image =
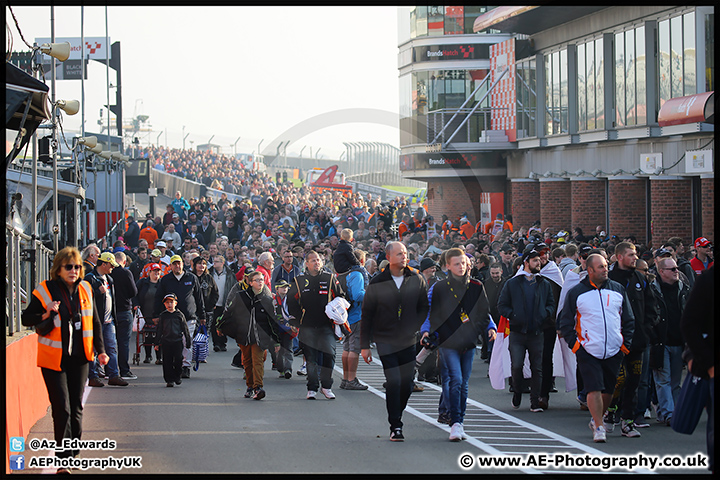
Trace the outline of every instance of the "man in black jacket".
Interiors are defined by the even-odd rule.
[[[117,252],[113,255],[119,267],[113,269],[111,275],[115,284],[115,299],[118,352],[118,365],[120,372],[120,376],[124,379],[135,379],[138,377],[130,371],[129,362],[130,341],[132,336],[132,325],[133,321],[132,304],[132,300],[137,294],[137,288],[132,273],[125,267],[127,259],[123,252]]]
[[[413,388],[416,334],[428,314],[429,308],[427,293],[427,285],[423,277],[414,269],[407,266],[407,249],[401,242],[389,242],[384,250],[390,265],[372,279],[366,291],[362,309],[361,330],[361,354],[366,363],[372,362],[370,342],[375,341],[386,378],[386,404],[391,433],[390,441],[404,441],[401,417]]]
[[[307,400],[316,399],[319,386],[326,399],[334,399],[335,396],[331,389],[333,381],[332,376],[335,362],[336,346],[333,321],[325,314],[325,307],[333,298],[344,295],[335,274],[323,271],[323,258],[316,251],[310,250],[305,257],[306,273],[296,277],[290,288],[286,300],[289,314],[294,318],[290,320],[290,324],[300,329],[299,337],[300,347],[305,355],[307,370]]]
[[[204,325],[206,320],[205,313],[206,311],[199,282],[196,276],[192,273],[184,271],[182,258],[178,255],[174,255],[171,259],[171,271],[161,278],[156,298],[155,311],[152,321],[156,322],[161,312],[165,309],[161,300],[169,293],[174,293],[177,297],[177,309],[183,313],[188,324],[189,330],[193,336],[197,320]],[[189,348],[183,348],[183,357],[182,378],[190,378],[191,352]]]
[[[127,218],[128,227],[124,235],[123,235],[126,246],[127,245],[131,248],[136,248],[138,245],[140,230],[139,226],[132,215]]]
[[[109,385],[128,386],[127,382],[120,377],[118,369],[117,341],[115,327],[116,319],[114,281],[110,274],[118,265],[112,253],[105,252],[98,257],[96,267],[86,275],[85,280],[89,282],[93,290],[93,298],[103,324],[103,339],[106,353],[110,359],[105,367]],[[106,385],[99,379],[98,370],[98,358],[90,364],[88,376],[88,385],[92,387],[102,387]]]
[[[526,351],[529,356],[531,375],[530,411],[535,412],[542,412],[539,401],[543,373],[542,368],[542,357],[544,337],[543,330],[550,322],[554,322],[553,314],[555,306],[550,280],[539,275],[541,268],[540,254],[535,248],[523,253],[523,266],[514,277],[507,280],[498,300],[498,312],[509,320],[509,347],[511,362],[512,381],[514,388],[512,408],[519,409],[522,396],[523,368]],[[552,376],[552,371],[544,373]]]
[[[447,399],[451,428],[450,441],[459,441],[466,438],[463,427],[463,421],[466,408],[468,385],[478,337],[488,331],[489,339],[494,340],[496,328],[489,329],[489,307],[483,284],[475,278],[470,278],[467,257],[460,248],[450,248],[446,254],[446,260],[450,274],[447,279],[435,283],[429,293],[430,313],[422,328],[423,339],[430,337],[439,347],[440,356],[442,360],[443,397]]]
[[[625,288],[635,319],[635,329],[630,347],[630,353],[624,356],[621,370],[612,400],[604,421],[606,431],[612,432],[615,424],[620,424],[622,419],[622,435],[628,437],[640,437],[640,432],[635,428],[641,426],[649,426],[641,416],[635,416],[638,402],[638,390],[642,374],[644,353],[648,349],[653,329],[657,321],[658,312],[655,299],[649,284],[643,275],[635,270],[636,263],[638,258],[635,245],[628,242],[621,242],[615,248],[616,262],[611,269],[608,275],[610,279],[619,283]]]

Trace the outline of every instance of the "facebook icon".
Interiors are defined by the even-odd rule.
[[[24,455],[11,455],[10,458],[10,469],[13,470],[24,470],[25,463],[25,459]]]

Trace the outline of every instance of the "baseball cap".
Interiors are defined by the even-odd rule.
[[[156,241],[155,243],[155,247],[167,247],[165,241]]]
[[[149,254],[153,256],[154,257],[162,257],[162,252],[156,248]]]
[[[501,251],[508,253],[510,253],[514,252],[514,248],[509,244],[505,243],[501,248]]]
[[[438,264],[430,258],[423,258],[420,264],[419,270],[422,271],[432,267],[438,267]]]
[[[276,290],[277,288],[290,287],[290,285],[287,281],[283,280],[279,280],[275,285]]]
[[[578,247],[578,249],[579,255],[585,259],[594,248],[591,246],[587,244],[583,244]]]
[[[175,293],[169,293],[165,295],[163,299],[163,303],[168,299],[172,299],[177,302],[177,297]]]
[[[170,259],[170,263],[174,263],[179,261],[180,262],[182,263],[182,257],[178,255],[173,255]]]
[[[160,264],[156,263],[152,263],[151,265],[150,263],[149,271],[160,270],[162,270],[162,266]]]
[[[654,252],[654,257],[657,258],[666,255],[672,255],[672,252],[669,250],[665,248],[660,248]]]
[[[114,267],[118,267],[119,265],[116,261],[114,256],[112,253],[108,252],[103,252],[98,259],[98,261],[103,261],[101,262],[109,263]]]
[[[177,213],[173,213],[172,218],[179,218],[179,214]]]
[[[523,263],[528,260],[540,256],[540,253],[536,250],[533,248],[528,249],[523,253],[522,258]]]
[[[695,248],[701,247],[705,247],[713,244],[706,238],[704,237],[700,237],[695,240],[694,244]]]

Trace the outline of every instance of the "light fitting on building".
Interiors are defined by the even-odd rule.
[[[62,62],[68,59],[70,54],[71,48],[71,44],[68,42],[64,42],[60,43],[44,43],[39,47],[39,51],[43,53],[53,57]]]

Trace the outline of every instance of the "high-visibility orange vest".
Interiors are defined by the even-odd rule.
[[[54,314],[54,327],[47,336],[38,335],[38,345],[37,366],[61,372],[62,345],[61,321],[59,315]],[[79,283],[78,290],[80,298],[80,309],[83,343],[84,350],[86,358],[90,361],[94,361],[93,338],[93,299],[91,286],[84,280]],[[34,296],[39,299],[45,309],[53,300],[47,285],[47,281],[43,281],[33,292]]]

